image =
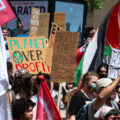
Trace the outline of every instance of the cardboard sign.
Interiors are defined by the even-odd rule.
[[[30,28],[30,32],[29,36],[39,36],[39,33],[38,35],[40,21],[39,17],[40,13],[40,9],[36,8],[32,8],[31,11],[31,15]]]
[[[120,74],[120,68],[116,68],[112,66],[109,66],[108,75],[109,78],[115,79],[119,76],[117,75]]]
[[[44,60],[45,62],[46,50],[46,42],[44,37],[11,37],[7,38],[7,40],[9,51],[11,58],[14,70],[23,69],[21,68],[26,69],[31,73],[34,74],[36,74],[41,71],[43,73],[50,73],[50,69],[49,66],[45,65]]]
[[[116,79],[118,75],[120,72],[120,50],[118,50],[114,48],[112,48],[112,50],[110,62],[108,73],[108,77],[111,78]]]
[[[120,69],[120,50],[118,50],[114,48],[112,48],[111,58],[110,61],[110,65],[118,68],[119,67]]]
[[[53,52],[55,37],[56,31],[63,31],[65,30],[58,25],[54,23],[52,25],[49,41],[47,51],[45,64],[51,67],[52,65],[52,60]]]
[[[56,23],[57,24],[65,30],[65,18],[66,14],[63,12],[55,12],[54,15],[54,23]]]
[[[77,32],[56,32],[54,47],[53,55],[51,76],[51,81],[56,82],[73,82],[74,78],[74,76],[76,69],[77,65],[76,67],[76,54],[78,45],[79,33]]]
[[[40,13],[40,9],[36,8],[32,8],[31,12],[31,16],[30,29],[30,35],[28,36],[32,37],[35,36],[33,37],[40,36],[44,36],[48,39],[49,26],[50,14],[51,13]]]
[[[40,13],[39,20],[40,21],[39,28],[38,35],[43,36],[45,36],[48,40],[49,27],[50,13]]]

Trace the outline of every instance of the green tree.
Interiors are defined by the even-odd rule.
[[[104,2],[110,1],[108,0],[87,0],[88,4],[88,6],[94,8],[98,10],[102,9],[102,8],[104,4]]]

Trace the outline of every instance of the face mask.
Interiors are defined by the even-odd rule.
[[[94,83],[90,85],[88,89],[89,89],[89,91],[93,93],[97,91],[96,88],[96,83],[95,85]]]
[[[107,78],[107,74],[99,74],[100,78]]]

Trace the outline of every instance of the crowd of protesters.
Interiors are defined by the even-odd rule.
[[[89,71],[82,76],[79,83],[78,87],[74,87],[74,83],[68,83],[64,86],[62,88],[60,107],[60,109],[66,109],[66,115],[65,119],[68,120],[116,120],[120,119],[119,111],[120,105],[120,75],[118,75],[117,79],[113,80],[109,78],[107,78],[108,70],[108,65],[105,63],[101,63],[96,72]],[[21,69],[17,71],[13,71],[13,67],[8,53],[6,51],[7,55],[7,66],[9,81],[9,87],[7,93],[6,93],[8,101],[11,107],[13,120],[36,120],[37,105],[38,99],[38,90],[41,83],[37,76],[34,76],[24,69]],[[55,82],[53,86],[51,86],[50,77],[50,75],[41,73],[45,78],[47,84],[50,90],[54,100],[56,104],[57,102],[58,96],[59,84]],[[2,29],[5,42],[6,50],[8,52],[8,48],[6,42],[6,38],[10,35],[7,33],[11,32],[6,28]],[[21,32],[24,25],[19,24],[19,29],[17,34],[16,32],[16,36],[20,34],[25,34]],[[78,52],[77,64],[79,64],[80,59],[83,54],[79,53],[80,49],[78,49],[77,54]],[[85,119],[82,118],[81,112],[83,107],[86,109],[83,114],[87,114],[85,116],[83,115]],[[87,40],[87,46],[89,43],[91,38],[89,38],[88,42]],[[92,31],[91,34],[92,36],[95,31]]]

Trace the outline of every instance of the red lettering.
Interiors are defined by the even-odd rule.
[[[49,73],[50,71],[50,70],[49,66],[47,66],[48,70]]]
[[[43,71],[45,72],[45,69],[44,62],[42,62]]]
[[[22,65],[20,64],[16,64],[16,66],[15,64],[16,70],[22,69]]]
[[[29,72],[28,68],[28,64],[24,63],[22,65],[23,69],[25,69]]]
[[[39,62],[35,62],[35,67],[36,65],[37,72],[39,72],[39,70],[38,67],[39,69],[38,63],[41,63]]]
[[[33,72],[35,72],[36,68],[35,70],[35,66],[34,63],[30,63],[29,65],[29,69]]]

